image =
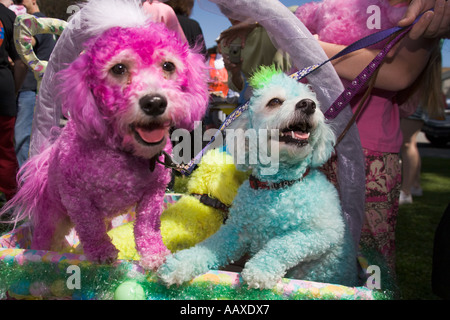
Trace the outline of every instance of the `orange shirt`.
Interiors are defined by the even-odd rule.
[[[210,69],[210,73],[209,92],[226,97],[229,89],[227,84],[228,80],[228,73],[225,68],[217,69],[215,65],[215,62],[217,55],[214,53],[210,55],[209,63]]]

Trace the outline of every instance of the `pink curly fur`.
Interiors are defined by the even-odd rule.
[[[368,29],[367,22],[372,12],[367,13],[368,6],[375,5],[380,8],[380,14],[381,30],[396,26],[398,22],[406,11],[406,7],[402,5],[398,6],[391,6],[388,0],[324,0],[320,2],[313,2],[307,3],[301,6],[296,10],[295,15],[302,21],[312,34],[317,34],[322,41],[332,43],[344,45],[349,45],[354,42],[379,30],[375,29]],[[381,44],[373,46],[379,48]]]
[[[172,148],[169,136],[169,126],[193,130],[194,121],[202,120],[207,104],[208,96],[204,58],[192,50],[162,24],[149,22],[145,27],[125,28],[114,27],[87,42],[83,53],[66,69],[59,74],[62,84],[60,89],[63,103],[63,112],[69,120],[54,143],[40,154],[30,159],[18,174],[20,188],[17,194],[4,208],[4,212],[14,207],[16,221],[30,217],[34,227],[31,249],[50,250],[59,250],[69,229],[74,226],[88,259],[99,262],[111,262],[117,258],[117,251],[107,235],[107,221],[136,204],[135,241],[143,266],[150,269],[156,269],[170,252],[163,243],[160,231],[160,217],[166,187],[171,178],[170,171],[158,163],[152,172],[150,168],[151,159],[163,149],[170,154]],[[161,115],[148,115],[143,112],[140,101],[142,97],[156,94],[166,97],[167,107]],[[164,137],[159,143],[142,143],[136,136],[135,127],[151,127],[155,125],[160,130],[165,130]],[[127,67],[125,75],[113,74],[111,70],[117,63]],[[164,69],[167,62],[173,63],[175,69]]]

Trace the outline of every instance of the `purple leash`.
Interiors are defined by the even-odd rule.
[[[324,114],[327,120],[334,119],[345,107],[354,97],[365,85],[370,78],[379,67],[384,59],[388,53],[397,42],[403,38],[405,34],[409,32],[412,27],[413,26],[409,26],[408,28],[400,33],[381,50],[378,54],[369,64],[351,83],[329,108]]]

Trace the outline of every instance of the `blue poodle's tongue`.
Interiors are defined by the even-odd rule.
[[[310,134],[311,133],[307,133],[299,131],[291,131],[292,138],[299,140],[307,140],[309,138]]]
[[[281,137],[288,138],[288,139],[292,138],[294,140],[308,140],[310,136],[310,133],[305,132],[301,131],[295,131],[291,130],[293,131],[285,131],[281,133]]]
[[[287,130],[285,131],[284,131],[280,134],[279,141],[290,144],[295,144],[301,146],[303,146],[309,143],[310,132],[305,132],[301,130]]]

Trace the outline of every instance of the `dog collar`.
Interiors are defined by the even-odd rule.
[[[253,175],[250,175],[249,180],[250,186],[251,188],[256,190],[260,189],[264,189],[269,190],[285,188],[291,186],[296,183],[302,180],[309,174],[310,170],[308,167],[302,177],[296,180],[290,180],[282,181],[277,183],[273,183],[260,180]]]
[[[225,204],[219,200],[211,197],[207,194],[196,194],[194,193],[190,195],[196,198],[203,204],[212,207],[212,208],[220,210],[223,216],[223,221],[225,222],[228,217],[228,214],[229,206]]]

